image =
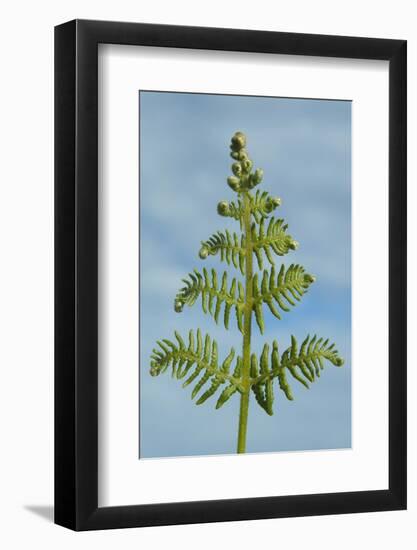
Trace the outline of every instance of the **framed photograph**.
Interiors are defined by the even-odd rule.
[[[396,40],[76,20],[55,28],[55,257],[56,261],[55,392],[55,523],[76,530],[85,530],[393,510],[406,508],[406,41]]]

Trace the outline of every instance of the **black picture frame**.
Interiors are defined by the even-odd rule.
[[[239,520],[394,510],[406,509],[406,40],[396,40],[227,29],[79,20],[74,20],[55,27],[55,523],[74,530],[86,530]],[[118,44],[345,58],[384,60],[389,62],[389,401],[389,488],[385,490],[236,499],[110,507],[98,507],[98,288],[98,44]]]

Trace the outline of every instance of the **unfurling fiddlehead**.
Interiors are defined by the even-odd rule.
[[[261,193],[258,189],[254,196],[249,196],[251,213],[258,224],[263,217],[266,218],[281,204],[281,199],[278,197],[272,197],[265,191]],[[237,203],[233,202],[222,201],[218,203],[217,208],[218,214],[224,217],[230,217],[240,222],[241,222],[243,215],[243,201],[238,197]]]
[[[260,357],[251,352],[251,327],[253,315],[261,334],[265,329],[264,306],[278,319],[301,299],[315,280],[301,265],[291,264],[287,269],[283,263],[277,272],[275,266],[276,256],[283,256],[297,249],[298,243],[287,233],[288,225],[281,219],[275,219],[272,214],[282,201],[262,191],[250,192],[263,180],[263,170],[254,169],[246,150],[246,136],[241,132],[236,132],[231,140],[232,174],[227,180],[228,185],[237,195],[236,201],[220,201],[217,206],[218,215],[239,221],[241,233],[218,231],[200,244],[199,256],[203,261],[216,254],[223,261],[239,270],[244,277],[244,281],[229,277],[226,271],[220,277],[214,269],[193,270],[183,281],[184,285],[175,296],[174,309],[179,313],[187,306],[193,306],[200,298],[203,311],[211,315],[217,323],[221,317],[226,330],[230,325],[230,317],[233,312],[243,339],[241,357],[232,348],[223,361],[219,363],[217,343],[208,334],[203,337],[201,331],[189,331],[187,342],[175,331],[175,342],[168,339],[158,341],[151,357],[151,376],[157,376],[170,368],[174,379],[183,380],[183,387],[194,384],[191,397],[199,396],[196,403],[200,404],[217,394],[216,409],[220,408],[236,393],[240,395],[240,406],[238,440],[238,452],[245,452],[249,397],[252,392],[256,401],[269,416],[273,414],[274,386],[278,388],[290,402],[294,399],[289,380],[294,379],[306,388],[319,377],[326,362],[338,367],[344,364],[334,345],[321,338],[307,336],[299,348],[295,337],[291,335],[291,344],[280,356],[276,339],[271,346],[264,344]],[[256,258],[260,273],[254,272],[253,258]],[[265,257],[271,266],[269,271],[263,268]]]
[[[219,254],[221,261],[225,261],[230,265],[231,261],[235,268],[240,268],[240,270],[244,275],[245,253],[245,240],[243,235],[239,238],[236,233],[231,234],[227,229],[223,232],[219,231],[213,235],[206,241],[203,242],[199,253],[200,259],[205,259],[210,255],[214,255]]]

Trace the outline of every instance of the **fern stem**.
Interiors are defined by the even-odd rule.
[[[253,299],[252,295],[253,289],[252,281],[253,269],[253,248],[251,226],[251,211],[249,194],[247,191],[243,193],[243,220],[245,239],[245,298],[244,315],[243,338],[242,369],[241,380],[244,390],[241,395],[240,405],[237,453],[245,453],[246,449],[246,440],[250,391],[250,364],[251,342],[252,304]]]

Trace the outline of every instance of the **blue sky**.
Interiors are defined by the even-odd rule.
[[[259,187],[282,199],[282,206],[274,213],[289,224],[289,232],[300,244],[299,249],[278,260],[286,264],[299,263],[318,278],[299,304],[279,320],[266,312],[266,330],[264,336],[254,327],[253,350],[260,352],[264,343],[278,339],[281,351],[289,346],[291,333],[300,341],[308,334],[317,334],[334,341],[346,364],[341,368],[327,367],[318,381],[307,390],[294,380],[292,386],[295,399],[290,403],[276,386],[274,414],[271,418],[251,398],[248,427],[247,452],[268,452],[344,448],[351,446],[351,152],[351,102],[318,100],[156,92],[140,92],[140,443],[140,458],[234,453],[236,448],[239,400],[236,394],[221,410],[214,410],[215,397],[198,407],[190,399],[191,388],[184,389],[168,372],[155,378],[149,375],[149,358],[157,339],[172,337],[175,329],[186,336],[190,328],[199,327],[217,339],[221,358],[225,356],[233,345],[241,349],[241,336],[233,322],[229,331],[201,311],[200,301],[180,314],[174,312],[173,302],[183,277],[194,269],[210,268],[235,270],[211,256],[204,262],[198,258],[200,243],[219,229],[239,230],[237,222],[217,215],[216,207],[219,200],[232,200],[236,197],[226,184],[232,160],[229,155],[230,138],[236,130],[245,132],[248,139],[247,149],[255,167],[264,169],[264,179]]]

